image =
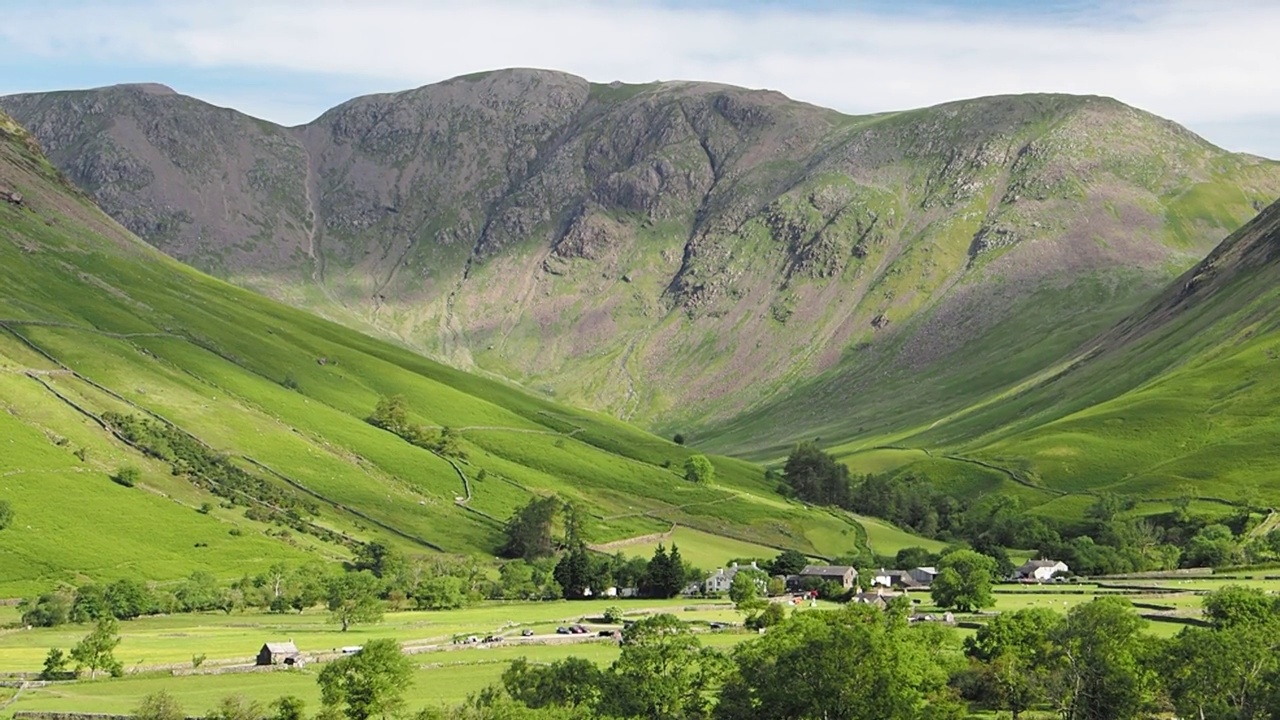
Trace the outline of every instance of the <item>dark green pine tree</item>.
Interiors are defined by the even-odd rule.
[[[671,550],[667,557],[667,565],[663,577],[663,597],[674,597],[679,594],[685,585],[685,568],[677,545],[673,544]]]
[[[561,557],[554,570],[554,578],[560,584],[565,599],[578,599],[584,597],[586,589],[590,586],[592,571],[592,563],[584,545],[577,544]]]

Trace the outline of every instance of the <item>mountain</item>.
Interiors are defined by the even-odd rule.
[[[1253,507],[1274,507],[1280,500],[1280,452],[1273,441],[1280,429],[1280,304],[1280,202],[1270,206],[1138,310],[1079,349],[1052,370],[999,397],[890,437],[846,447],[841,452],[856,469],[924,475],[965,493],[1000,488],[1016,493],[1048,517],[1076,516],[1102,492],[1144,499],[1149,506],[1164,507],[1179,496]],[[892,443],[896,449],[870,447]]]
[[[510,70],[467,76],[403,92],[357,98],[298,128],[283,128],[152,85],[2,97],[0,105],[33,130],[57,166],[123,224],[157,247],[208,272],[351,326],[382,334],[451,364],[508,378],[544,394],[668,432],[681,431],[704,447],[771,458],[798,438],[876,436],[970,406],[1039,373],[1134,309],[1280,193],[1280,164],[1224,151],[1170,122],[1106,98],[1054,95],[994,96],[918,110],[852,117],[767,92],[694,82],[600,85],[554,71]]]
[[[0,113],[0,489],[13,517],[0,531],[0,598],[47,589],[56,582],[134,577],[160,581],[178,579],[197,569],[236,578],[278,561],[349,558],[357,544],[375,540],[409,551],[492,555],[501,544],[503,521],[535,495],[554,493],[584,509],[591,539],[601,544],[669,530],[672,524],[761,546],[791,547],[816,556],[846,553],[866,540],[861,528],[847,515],[809,509],[778,498],[759,467],[727,458],[713,458],[717,478],[710,486],[687,483],[680,469],[692,451],[600,415],[568,408],[492,380],[468,374],[196,272],[144,243],[106,215],[43,156],[34,137]],[[365,421],[383,397],[402,395],[420,441],[417,445]]]

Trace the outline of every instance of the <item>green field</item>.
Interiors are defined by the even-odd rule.
[[[710,534],[689,528],[677,527],[666,537],[623,546],[617,550],[630,557],[651,557],[660,543],[669,550],[673,544],[679,548],[682,558],[697,567],[706,570],[723,567],[733,558],[773,558],[780,551],[774,548]]]
[[[341,632],[319,610],[296,616],[253,613],[186,615],[147,618],[121,623],[122,641],[117,651],[129,674],[120,679],[83,680],[26,690],[3,713],[20,710],[100,712],[129,712],[145,695],[163,689],[175,695],[190,713],[207,711],[226,695],[238,694],[264,703],[285,694],[298,695],[314,709],[318,705],[317,664],[289,671],[209,673],[229,665],[248,663],[264,641],[293,639],[304,652],[319,652],[390,636],[414,650],[415,681],[407,696],[411,708],[441,703],[453,705],[497,680],[508,662],[520,656],[546,663],[573,655],[606,665],[618,656],[617,643],[588,637],[584,642],[483,646],[454,645],[456,636],[499,634],[514,637],[527,627],[539,635],[552,634],[557,625],[580,621],[591,623],[607,606],[618,606],[632,619],[653,612],[670,612],[691,623],[741,622],[742,616],[726,601],[673,601],[634,600],[528,603],[485,603],[458,611],[388,613],[384,622]],[[986,613],[1041,607],[1061,612],[1102,595],[1120,595],[1134,602],[1137,612],[1149,614],[1148,633],[1170,637],[1198,615],[1205,592],[1233,583],[1280,591],[1280,580],[1227,575],[1206,578],[1125,580],[1035,585],[998,585],[995,606]],[[83,625],[52,629],[0,631],[0,673],[36,671],[48,647],[68,647],[88,630]],[[703,644],[726,649],[755,636],[739,630],[706,632],[705,625],[696,625]],[[927,593],[911,593],[918,612],[937,612]],[[189,674],[192,656],[207,655],[201,674]],[[962,622],[983,621],[987,615],[958,617]],[[817,612],[841,607],[822,601]],[[965,636],[974,630],[962,628],[956,631]],[[176,676],[163,666],[185,674]]]
[[[554,633],[556,625],[596,619],[606,606],[618,606],[632,618],[655,612],[671,612],[689,622],[741,622],[742,617],[726,601],[678,601],[627,600],[534,603],[489,603],[461,610],[435,613],[405,612],[388,614],[385,622],[341,632],[319,611],[302,615],[233,614],[185,615],[139,619],[121,624],[122,640],[116,652],[130,674],[123,678],[61,683],[27,691],[2,713],[19,710],[99,712],[129,712],[144,695],[163,689],[175,694],[189,711],[205,711],[226,695],[237,694],[265,702],[288,693],[304,698],[313,709],[319,704],[315,665],[292,671],[172,675],[168,670],[148,669],[167,664],[187,673],[195,655],[207,655],[202,669],[250,662],[264,641],[293,639],[303,652],[319,652],[362,643],[375,638],[392,637],[409,647],[441,643],[442,649],[412,655],[418,668],[408,697],[411,708],[437,703],[454,704],[497,680],[508,661],[523,656],[549,661],[575,655],[606,665],[618,655],[617,643],[589,638],[584,642],[472,647],[452,645],[453,636],[500,634],[514,637],[527,627],[541,635]],[[0,634],[0,672],[37,672],[48,647],[69,647],[88,630],[82,625],[67,628],[11,631]],[[700,635],[706,645],[726,648],[753,636],[746,632],[719,632]]]
[[[933,553],[939,553],[946,547],[946,543],[919,536],[905,531],[882,520],[864,516],[855,516],[858,522],[865,530],[869,547],[874,553],[884,556],[892,556],[902,549],[912,547],[921,547]]]
[[[264,642],[292,639],[303,652],[322,652],[386,636],[411,645],[449,644],[456,635],[517,634],[527,626],[540,634],[554,631],[556,626],[600,615],[606,607],[617,606],[627,613],[638,614],[695,607],[690,619],[723,620],[734,611],[728,601],[642,600],[615,600],[527,603],[487,603],[461,610],[442,612],[399,612],[388,614],[386,621],[372,625],[355,625],[345,634],[319,608],[300,615],[255,613],[175,615],[142,618],[121,624],[122,642],[116,653],[129,670],[190,663],[192,657],[206,654],[209,664],[250,662]],[[56,628],[40,628],[0,634],[0,672],[37,672],[49,647],[70,648],[87,631],[85,626],[69,625]],[[701,606],[715,606],[720,609],[703,610]]]

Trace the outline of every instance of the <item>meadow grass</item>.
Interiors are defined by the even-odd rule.
[[[920,547],[934,553],[940,552],[946,547],[946,543],[916,535],[903,530],[885,521],[865,516],[856,516],[857,521],[866,530],[868,544],[873,552],[879,555],[890,556],[905,548]]]
[[[707,533],[692,528],[678,527],[667,538],[622,547],[618,550],[627,556],[648,558],[652,556],[658,545],[662,543],[669,551],[673,545],[678,546],[682,558],[697,567],[706,570],[723,567],[733,558],[773,558],[779,553],[776,549]]]
[[[141,618],[120,624],[121,642],[116,655],[129,668],[189,663],[193,656],[206,655],[210,662],[249,662],[264,642],[291,639],[305,652],[319,652],[362,643],[370,639],[388,637],[404,643],[423,644],[450,643],[456,635],[485,635],[519,631],[525,627],[554,633],[555,626],[600,616],[605,608],[615,606],[634,617],[653,612],[671,612],[701,620],[727,620],[733,615],[732,604],[722,600],[649,600],[617,598],[587,601],[522,603],[487,602],[460,610],[428,612],[389,612],[381,623],[356,625],[344,634],[321,608],[298,614],[276,614],[253,612],[187,614]],[[37,672],[49,647],[69,648],[88,632],[88,625],[68,625],[59,627],[13,630],[0,634],[0,672]]]

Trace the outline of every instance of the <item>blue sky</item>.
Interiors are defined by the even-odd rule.
[[[867,2],[743,0],[449,0],[45,0],[0,0],[0,94],[148,81],[283,124],[298,124],[355,95],[414,87],[470,72],[516,65],[559,69],[602,82],[697,79],[779,90],[792,97],[854,113],[902,109],[973,96],[1012,92],[1065,92],[1108,95],[1180,122],[1226,148],[1280,158],[1280,45],[1270,36],[1280,24],[1280,3],[1250,0],[1227,3],[1196,0],[1105,2],[1098,0],[876,0]]]

